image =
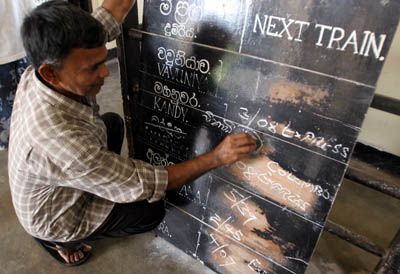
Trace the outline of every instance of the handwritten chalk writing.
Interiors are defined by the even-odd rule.
[[[269,160],[267,164],[267,169],[268,169],[270,173],[269,172],[270,177],[272,175],[271,173],[275,173],[284,178],[287,178],[289,181],[294,183],[302,188],[308,189],[311,192],[315,193],[317,196],[322,197],[327,200],[330,200],[330,194],[328,190],[327,189],[323,189],[320,185],[316,185],[301,180],[295,176],[290,172],[280,167],[278,163],[274,161]]]
[[[247,197],[244,196],[235,189],[233,189],[228,193],[224,192],[224,196],[234,204],[230,207],[237,209],[240,213],[243,216],[247,218],[243,223],[242,225],[245,225],[250,222],[254,220],[257,220],[257,218],[253,212],[251,212],[246,202],[245,201],[250,198],[251,198],[251,196],[247,196]]]
[[[172,139],[168,140],[163,139],[161,136],[156,136],[159,135],[155,132],[148,132],[150,133],[145,136],[147,138],[144,142],[148,141],[150,145],[151,144],[154,145],[160,149],[162,149],[174,155],[179,155],[182,157],[189,157],[190,153],[190,147],[177,140]]]
[[[222,232],[224,232],[228,234],[238,241],[241,241],[241,238],[243,235],[242,231],[239,229],[240,230],[236,230],[229,224],[228,223],[231,219],[232,221],[232,216],[229,216],[228,218],[223,221],[219,215],[215,213],[214,215],[210,217],[210,221],[215,223],[216,225],[216,230],[220,231],[221,228],[223,228]]]
[[[186,153],[190,153],[190,147],[183,142],[178,139],[179,138],[174,138],[165,133],[161,132],[157,129],[151,128],[146,124],[145,131],[143,137],[145,143],[153,145],[170,153],[174,155],[179,155],[183,157],[187,157]]]
[[[375,58],[382,61],[386,58],[380,55],[383,48],[386,37],[386,34],[379,35],[379,43],[375,34],[375,33],[367,30],[363,32],[361,44],[360,49],[358,46],[359,40],[357,37],[361,35],[354,29],[346,39],[346,32],[343,28],[324,25],[320,24],[316,24],[315,28],[320,30],[319,36],[318,40],[315,45],[321,47],[325,47],[328,49],[334,49],[340,51],[345,51],[347,47],[351,47],[354,55],[358,55],[362,56],[367,57],[371,54],[371,49]],[[326,29],[328,34],[330,32],[329,38],[329,42],[327,44],[323,44],[323,38],[325,37],[325,33]],[[339,43],[344,42],[342,46]]]
[[[244,127],[240,125],[239,124],[240,131],[247,133],[252,136],[256,138],[256,146],[257,146],[255,150],[250,154],[253,155],[258,155],[262,148],[263,148],[264,144],[264,142],[260,135],[257,131],[253,129],[248,127]]]
[[[262,130],[264,129],[271,133],[290,139],[295,139],[306,144],[310,146],[314,146],[324,151],[329,151],[335,154],[338,154],[346,160],[349,155],[350,148],[341,144],[336,143],[336,138],[327,139],[321,136],[317,136],[314,132],[308,131],[305,133],[300,133],[299,131],[291,129],[292,123],[293,122],[289,121],[285,124],[279,123],[273,120],[271,116],[258,118],[258,115],[261,109],[258,109],[255,115],[250,115],[247,108],[241,107],[238,115],[242,120],[242,122],[247,123],[249,128],[254,121],[258,129]]]
[[[218,68],[213,69],[215,70],[217,75],[216,80],[217,83],[219,83],[223,77],[223,72],[224,72],[223,68],[224,64],[222,60],[218,60],[219,65]]]
[[[167,50],[163,47],[159,47],[157,57],[161,60],[165,60],[165,64],[168,66],[173,66],[174,64],[175,53],[173,50],[169,49]]]
[[[205,121],[211,125],[216,127],[222,131],[229,134],[230,133],[236,128],[236,126],[234,122],[222,118],[218,118],[210,111],[206,111],[206,113],[202,115],[205,119]]]
[[[172,238],[172,236],[169,231],[168,227],[165,221],[163,221],[158,225],[157,229],[170,238]]]
[[[271,173],[259,173],[254,167],[250,166],[241,161],[239,161],[235,164],[238,169],[242,171],[244,177],[249,180],[254,177],[262,183],[266,185],[273,191],[280,195],[284,200],[288,201],[296,207],[303,211],[307,211],[307,208],[311,205],[305,201],[297,194],[292,193],[292,191],[284,187],[279,183],[271,179]]]
[[[184,25],[182,25],[175,23],[169,24],[171,23],[166,23],[165,27],[164,28],[164,34],[167,36],[177,36],[182,37],[193,38],[194,36],[194,30],[193,28],[189,28]]]
[[[175,16],[175,21],[180,24],[186,24],[190,20],[194,22],[198,21],[201,17],[202,11],[201,7],[194,4],[189,5],[189,3],[185,1],[178,1],[177,5],[176,6]]]
[[[35,5],[38,5],[46,2],[50,0],[34,0]]]
[[[269,274],[261,268],[262,266],[262,265],[259,261],[258,259],[254,259],[252,260],[248,263],[248,267],[252,270],[259,274]]]
[[[167,134],[163,136],[165,137],[164,138],[168,137],[180,139],[184,137],[183,136],[187,134],[188,133],[183,132],[181,128],[175,126],[170,122],[165,122],[164,118],[159,119],[158,116],[154,115],[151,118],[151,122],[145,122],[146,125],[154,127],[160,129],[158,130]]]
[[[160,112],[176,119],[180,119],[183,122],[187,122],[186,120],[186,116],[188,112],[187,108],[176,103],[175,104],[170,101],[160,97],[154,97],[154,102],[153,107],[154,109]]]
[[[181,38],[187,38],[191,39],[195,37],[195,31],[193,27],[185,25],[191,23],[192,24],[199,21],[202,15],[202,8],[194,4],[190,4],[186,1],[178,1],[175,8],[174,17],[174,22],[167,22],[164,28],[164,34],[169,37],[174,36]],[[166,16],[170,15],[173,8],[170,0],[167,1],[160,4],[160,11],[162,15]]]
[[[179,103],[185,105],[195,108],[199,106],[199,103],[195,93],[193,91],[191,96],[186,92],[182,92],[175,89],[174,88],[170,89],[167,85],[163,85],[161,82],[157,81],[154,84],[154,91],[155,93],[171,99],[172,103],[177,104]]]
[[[165,64],[159,65],[161,64],[157,63],[159,76],[176,82],[193,88],[197,88],[204,85],[207,85],[208,81],[208,79],[206,75],[199,74],[195,72],[189,72],[183,69],[179,68],[173,68]]]
[[[332,152],[336,154],[339,153],[340,153],[340,154],[343,158],[347,158],[348,156],[348,152],[349,154],[350,149],[349,147],[345,147],[341,144],[338,144],[334,146]]]
[[[215,234],[210,234],[210,236],[212,240],[210,243],[212,246],[213,244],[217,246],[218,247],[211,252],[212,254],[217,253],[222,259],[226,259],[226,261],[218,266],[227,266],[236,264],[236,262],[233,257],[229,256],[225,248],[229,247],[229,244],[227,244],[221,245],[217,240],[214,235]]]
[[[172,7],[171,0],[160,0],[163,2],[160,5],[160,11],[162,15],[169,15],[171,13],[172,9]]]
[[[198,204],[202,204],[201,197],[201,193],[199,189],[195,194],[191,186],[185,185],[180,189],[180,190],[178,193],[179,195],[184,197],[189,200]]]
[[[343,52],[348,51],[355,55],[366,57],[372,56],[380,61],[384,61],[385,57],[381,55],[386,39],[387,34],[377,34],[369,30],[350,30],[348,31],[340,27],[326,25],[315,22],[309,22],[271,15],[265,14],[263,17],[256,13],[254,20],[253,33],[259,33],[264,36],[279,39],[286,39],[290,41],[303,42],[303,34],[307,31],[316,31],[318,39],[315,43],[315,47],[323,47],[327,49],[331,49]],[[315,36],[309,35],[306,37],[313,37]]]
[[[193,88],[198,88],[204,86],[208,86],[208,76],[210,69],[210,65],[208,60],[204,59],[197,60],[195,56],[186,57],[186,53],[184,51],[180,50],[166,49],[163,47],[159,47],[157,55],[158,59],[164,63],[157,62],[158,70],[159,75],[164,78],[168,79]]]
[[[150,164],[157,166],[169,166],[174,164],[174,163],[168,160],[169,155],[165,153],[165,157],[161,156],[160,154],[155,152],[150,148],[149,148],[146,154],[147,159],[148,159]]]
[[[186,57],[186,53],[181,50],[177,50],[176,52],[172,49],[166,49],[163,47],[159,47],[157,56],[159,60],[164,61],[167,66],[175,66],[188,69],[190,70],[197,71],[203,74],[208,74],[210,70],[210,65],[208,60],[204,59],[197,60],[195,56]]]
[[[260,18],[259,14],[256,14],[254,23],[253,32],[256,33],[258,28],[262,34],[269,36],[281,38],[285,37],[289,40],[293,40],[298,42],[302,42],[302,35],[307,28],[311,24],[308,22],[284,18],[270,15],[264,15],[263,23]]]

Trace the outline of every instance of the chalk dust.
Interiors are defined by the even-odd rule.
[[[267,273],[272,272],[272,263],[247,249],[236,244],[231,241],[218,233],[214,233],[213,237],[217,240],[220,246],[226,245],[223,250],[213,251],[219,247],[215,245],[210,246],[209,251],[210,256],[213,262],[221,268],[224,269],[224,273],[230,274],[245,273],[256,273],[255,269],[256,270],[263,270]]]
[[[272,258],[279,263],[284,263],[287,259],[283,254],[285,253],[284,249],[291,245],[282,246],[278,244],[283,240],[273,234],[273,231],[268,221],[267,217],[258,206],[252,200],[247,200],[239,205],[243,211],[242,212],[234,207],[232,208],[231,219],[232,221],[219,227],[218,231],[230,237],[255,250]],[[257,230],[268,234],[272,239],[267,239],[260,236],[255,232]],[[232,202],[228,198],[224,197],[223,203],[228,207],[232,207]],[[236,238],[232,235],[232,232],[237,234],[238,230],[241,232],[240,239]],[[249,216],[256,217],[249,221]],[[229,240],[223,238],[221,239],[225,242]],[[273,239],[276,240],[274,243]],[[245,212],[245,214],[241,213]]]
[[[290,81],[284,80],[279,80],[272,84],[272,85],[268,91],[266,91],[266,97],[269,97],[269,100],[274,103],[290,103],[298,105],[302,105],[305,104],[311,106],[317,107],[324,103],[329,94],[326,90],[323,90],[319,87],[315,87]]]
[[[230,171],[244,183],[255,189],[258,194],[277,202],[284,206],[302,214],[311,213],[315,206],[317,201],[317,197],[310,187],[304,187],[307,186],[312,186],[312,184],[306,182],[291,174],[277,163],[271,164],[272,160],[261,153],[258,155],[241,160],[240,166],[238,163],[234,164],[229,167]],[[273,171],[268,166],[269,164]]]

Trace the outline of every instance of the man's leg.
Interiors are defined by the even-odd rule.
[[[57,242],[51,242],[36,238],[34,239],[39,243],[56,259],[61,263],[72,266],[73,265],[79,265],[87,260],[90,256],[91,246],[82,243],[85,240],[79,241],[74,241],[65,243]],[[124,136],[124,123],[122,118],[118,114],[109,112],[100,116],[106,126],[107,132],[107,145],[109,150],[115,153],[119,154],[121,150],[122,145]]]
[[[88,245],[81,242],[74,242],[62,243],[46,241],[38,238],[33,237],[48,253],[60,263],[67,266],[76,266],[80,265],[85,262],[89,259],[91,255],[90,251],[91,251],[92,247]]]
[[[163,219],[165,215],[164,201],[160,201],[152,203],[148,203],[147,201],[141,201],[139,202],[121,204],[116,204],[108,217],[98,229],[88,237],[82,240],[64,243],[54,242],[50,242],[35,238],[51,255],[61,263],[71,266],[79,265],[85,262],[90,256],[91,247],[83,242],[93,241],[108,238],[124,237],[135,234],[146,232],[156,228]]]
[[[110,112],[101,115],[101,119],[102,119],[107,129],[107,145],[109,150],[114,152],[118,154],[120,154],[122,146],[124,135],[124,122],[123,120],[118,114]]]
[[[104,223],[90,236],[86,240],[94,240],[107,237],[121,237],[144,232],[154,229],[163,220],[165,213],[164,201],[149,203],[146,201],[138,201],[138,202],[119,204],[115,204],[114,208]],[[119,154],[120,153],[124,136],[124,123],[122,118],[118,114],[109,112],[101,115],[101,117],[107,128],[107,144],[109,150]]]
[[[135,234],[146,232],[156,228],[163,219],[165,215],[165,209],[164,200],[152,203],[148,203],[147,201],[143,201],[121,204],[115,204],[114,208],[103,224],[91,235],[84,240],[90,241],[111,237],[123,237]]]
[[[79,241],[65,243],[51,242],[35,239],[44,246],[56,246],[58,250],[58,254],[66,261],[74,262],[68,265],[78,265],[84,262],[88,257],[91,247],[85,244],[82,245],[83,242],[92,241],[110,237],[123,237],[134,234],[142,233],[154,229],[163,219],[165,215],[165,210],[164,201],[160,201],[152,203],[144,201],[121,204],[115,204],[113,209],[108,217],[98,229],[88,237]],[[106,113],[100,116],[107,127],[107,144],[109,150],[119,154],[121,150],[124,134],[124,123],[122,119],[118,114],[112,113]],[[49,252],[52,251],[47,248]]]

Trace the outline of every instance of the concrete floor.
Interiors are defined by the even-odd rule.
[[[52,273],[111,274],[154,273],[171,274],[212,273],[214,272],[162,239],[156,236],[151,232],[122,239],[103,240],[93,243],[93,257],[85,264],[76,268],[68,268],[57,263],[38,245],[31,238],[19,224],[13,209],[9,190],[7,170],[7,152],[0,150],[0,274],[47,274]],[[330,219],[368,237],[380,245],[386,247],[400,226],[400,201],[389,197],[353,183],[345,181],[338,195],[330,215]],[[378,262],[378,258],[327,233],[323,233],[306,274],[315,274],[370,273]],[[119,79],[118,64],[115,59],[108,62],[111,74],[98,97],[102,112],[112,111],[120,113],[123,117]],[[123,149],[123,155],[127,155],[126,144]],[[394,183],[400,184],[396,177]]]

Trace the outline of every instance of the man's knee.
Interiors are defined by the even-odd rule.
[[[165,208],[165,203],[164,200],[148,204],[149,206],[148,212],[150,217],[148,222],[142,226],[144,231],[149,231],[157,227],[161,222],[164,218],[166,213]]]
[[[106,127],[107,131],[107,145],[109,150],[119,154],[121,150],[124,136],[124,121],[121,117],[121,116],[116,113],[111,112],[107,112],[107,113],[101,115],[101,119],[102,119]]]
[[[112,112],[108,112],[101,115],[101,119],[102,119],[106,126],[107,130],[120,130],[124,131],[124,121],[120,115],[116,113]]]
[[[157,227],[164,218],[165,214],[165,204],[163,200],[151,203],[144,201],[136,202],[128,204],[121,204],[118,206],[123,208],[123,213],[126,217],[127,223],[126,227],[123,230],[129,234],[135,234],[149,231]]]

